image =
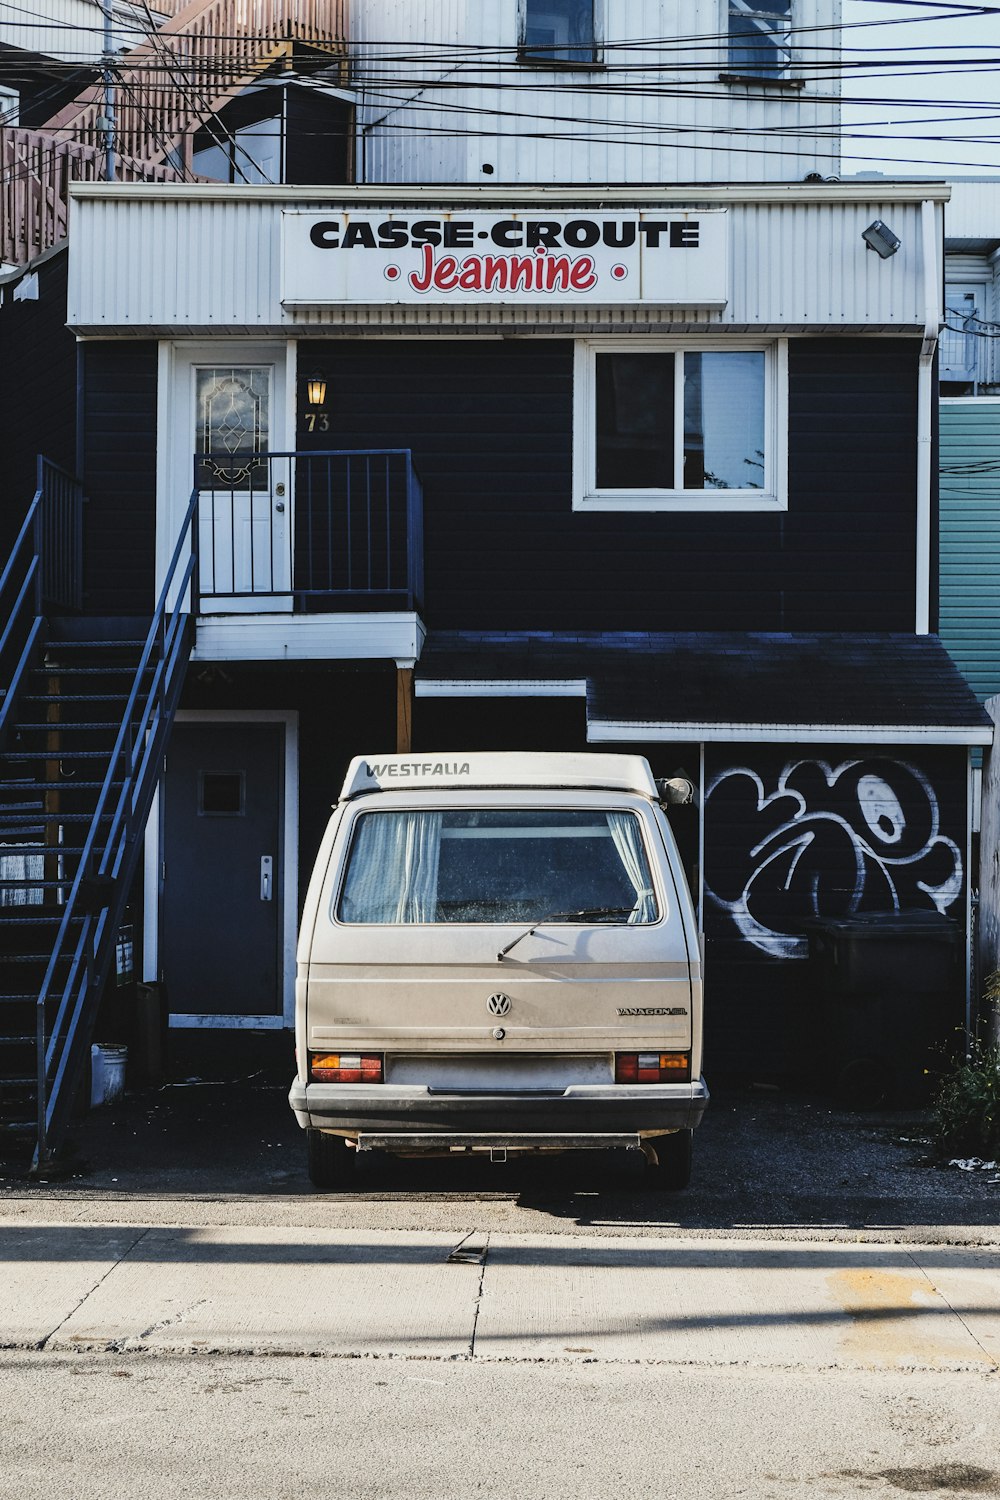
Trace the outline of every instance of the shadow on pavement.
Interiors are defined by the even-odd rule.
[[[482,1160],[405,1160],[361,1158],[351,1193],[317,1194],[306,1176],[304,1138],[287,1105],[288,1078],[263,1071],[236,1081],[191,1080],[128,1095],[119,1103],[90,1112],[75,1129],[67,1176],[32,1185],[20,1174],[0,1175],[0,1196],[102,1199],[310,1199],[314,1202],[506,1200],[551,1219],[619,1233],[660,1227],[719,1231],[757,1227],[813,1229],[912,1229],[922,1226],[990,1226],[999,1218],[1000,1185],[990,1186],[988,1173],[969,1173],[933,1164],[927,1116],[919,1111],[855,1113],[834,1109],[820,1097],[719,1087],[695,1139],[694,1177],[686,1193],[648,1191],[639,1153],[584,1153],[495,1164]]]

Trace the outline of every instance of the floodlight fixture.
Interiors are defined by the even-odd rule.
[[[862,233],[862,238],[869,250],[873,250],[883,259],[887,259],[896,253],[900,246],[901,240],[882,220],[874,220]]]

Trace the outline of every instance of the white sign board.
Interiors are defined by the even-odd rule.
[[[728,300],[728,217],[726,211],[623,210],[549,214],[540,209],[461,213],[424,210],[405,212],[331,211],[286,211],[282,213],[281,300],[286,307],[318,307],[337,304],[481,305],[485,303],[577,305],[641,304],[723,308]]]

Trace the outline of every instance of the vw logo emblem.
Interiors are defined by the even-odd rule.
[[[487,1004],[487,1008],[490,1014],[496,1016],[505,1016],[510,1012],[512,1003],[509,997],[505,994],[501,993],[497,993],[488,998]]]

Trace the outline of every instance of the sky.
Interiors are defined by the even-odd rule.
[[[1000,0],[976,7],[936,3],[932,0],[844,0],[844,143],[843,174],[882,170],[891,173],[978,175],[1000,173]],[[992,14],[974,14],[992,8]]]

